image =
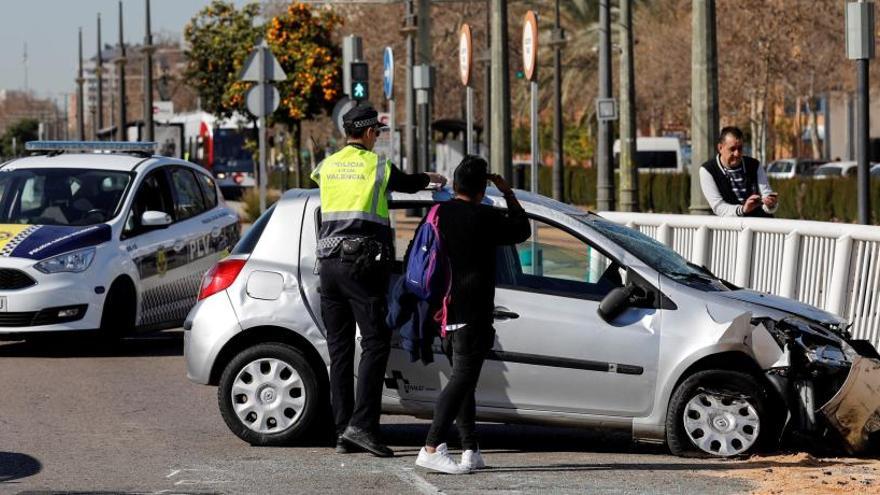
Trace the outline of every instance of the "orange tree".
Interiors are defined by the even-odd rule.
[[[228,118],[235,112],[243,112],[245,107],[244,94],[248,84],[238,81],[239,73],[245,60],[259,38],[264,28],[263,26],[254,26],[254,20],[260,12],[260,6],[255,3],[247,4],[239,10],[232,1],[215,0],[192,18],[185,28],[184,35],[187,44],[185,76],[189,84],[199,95],[202,108],[220,118]]]
[[[273,117],[276,122],[288,125],[291,129],[297,169],[297,181],[299,186],[306,186],[307,182],[303,177],[299,151],[301,143],[301,121],[310,119],[321,113],[329,112],[341,95],[341,48],[333,39],[334,30],[342,23],[342,19],[330,10],[314,8],[307,4],[293,1],[284,12],[270,19],[266,28],[266,40],[287,75],[287,80],[275,83],[281,96],[281,102]]]

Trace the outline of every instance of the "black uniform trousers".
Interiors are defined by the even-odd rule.
[[[331,361],[330,370],[331,402],[337,434],[341,434],[348,424],[377,433],[381,411],[381,395],[390,347],[391,332],[385,321],[387,312],[386,296],[390,274],[390,267],[384,263],[368,268],[365,272],[356,274],[353,263],[335,257],[320,260],[321,305],[322,317],[326,328],[328,347]],[[357,395],[354,391],[355,323],[360,328],[362,353],[358,369]]]

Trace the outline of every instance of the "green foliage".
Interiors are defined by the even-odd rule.
[[[257,3],[250,3],[238,10],[232,1],[215,0],[191,19],[183,32],[188,48],[186,52],[187,64],[185,75],[189,84],[198,93],[202,108],[220,118],[228,118],[235,112],[243,111],[245,107],[244,94],[249,84],[238,81],[239,74],[246,59],[256,42],[265,30],[264,26],[255,26],[254,21],[261,11]]]
[[[269,45],[287,75],[287,79],[277,84],[281,97],[280,107],[275,116],[280,122],[289,123],[309,119],[322,112],[329,112],[341,94],[341,48],[332,39],[334,30],[342,23],[342,19],[331,10],[316,9],[307,4],[294,1],[287,8],[284,14],[272,18],[268,23],[266,34]]]
[[[253,223],[260,216],[259,205],[259,190],[255,187],[245,189],[241,199],[243,204],[242,221],[246,223]],[[280,191],[268,188],[266,198],[266,207],[267,209],[280,198]]]
[[[38,139],[38,132],[39,124],[36,119],[26,118],[17,121],[7,128],[0,140],[0,156],[13,156],[13,147],[12,142],[14,137],[16,141],[16,152],[21,155],[24,150],[24,146],[26,142]]]
[[[804,178],[771,180],[771,185],[779,194],[780,205],[775,217],[781,218],[854,223],[858,220],[857,186],[856,177],[820,179]],[[650,173],[641,173],[639,177],[639,205],[642,212],[674,214],[688,214],[690,201],[690,174]],[[594,209],[596,202],[596,168],[566,167],[565,172],[564,197],[566,202]],[[880,179],[872,178],[870,188],[872,224],[880,224]],[[539,192],[546,196],[552,196],[552,167],[543,166],[539,172]],[[529,183],[529,172],[525,169],[524,185]]]

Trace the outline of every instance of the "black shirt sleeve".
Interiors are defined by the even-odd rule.
[[[391,173],[388,184],[388,190],[407,193],[413,193],[425,189],[430,182],[429,176],[423,173],[407,174],[400,171],[395,165],[391,165]]]
[[[494,240],[496,245],[504,245],[517,244],[525,241],[531,236],[531,228],[525,210],[521,207],[516,208],[511,208],[506,211],[502,211],[491,208],[486,208],[486,210],[493,218],[487,223],[491,233],[490,238]]]

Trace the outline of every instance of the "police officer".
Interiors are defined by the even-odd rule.
[[[433,173],[406,174],[371,151],[379,135],[387,128],[379,122],[377,113],[373,108],[357,106],[342,116],[347,142],[341,150],[323,160],[312,174],[312,179],[320,185],[321,217],[317,254],[320,261],[321,307],[331,361],[330,370],[331,401],[337,435],[336,452],[347,453],[354,445],[381,457],[391,457],[394,453],[377,438],[381,410],[381,393],[390,346],[390,331],[385,322],[387,309],[386,300],[393,250],[394,235],[391,226],[387,199],[389,191],[414,192],[426,188],[430,183],[445,184],[445,176]],[[355,323],[360,327],[362,351],[358,372],[357,394],[354,390]]]

